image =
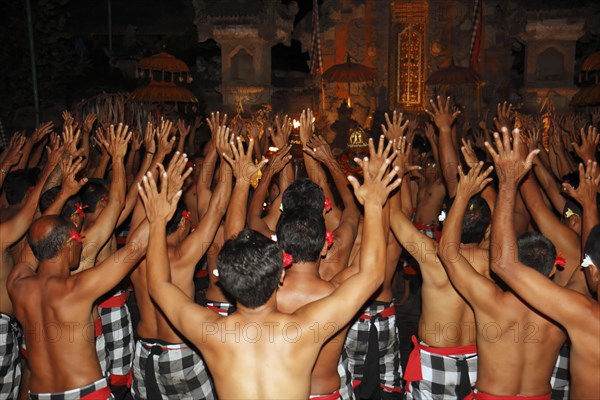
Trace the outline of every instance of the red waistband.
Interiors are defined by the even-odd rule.
[[[109,298],[98,305],[99,308],[116,308],[123,307],[126,303],[127,297],[126,299],[126,294],[123,290],[121,292]]]
[[[340,399],[340,396],[339,389],[334,392],[330,394],[326,395],[311,395],[310,394],[309,399],[330,400],[336,400]]]
[[[82,400],[106,400],[111,398],[111,391],[109,386],[99,389],[80,398]]]
[[[124,375],[120,375],[112,373],[111,373],[109,377],[110,383],[113,386],[126,386],[131,389],[132,381],[132,371],[130,370],[128,374]]]
[[[476,345],[472,345],[440,348],[425,346],[420,343],[414,334],[411,339],[414,345],[414,347],[410,354],[405,371],[404,376],[406,383],[406,390],[410,392],[410,383],[413,382],[423,380],[421,365],[421,358],[420,351],[423,350],[423,351],[442,356],[459,356],[461,355],[477,353]]]
[[[380,385],[380,386],[384,391],[389,392],[402,392],[402,388],[400,387],[397,388],[388,386],[381,384]],[[352,380],[352,388],[355,389],[362,383],[362,380]]]
[[[536,396],[498,396],[479,391],[473,392],[464,399],[467,400],[551,400],[551,394]]]
[[[211,310],[221,315],[228,315],[228,310],[209,305],[207,303],[206,308]]]
[[[95,336],[98,337],[102,334],[102,321],[100,317],[98,317],[98,318],[94,320],[94,326]]]
[[[379,316],[383,318],[387,318],[393,315],[395,315],[395,309],[394,305],[393,305],[372,316],[367,314],[363,314],[359,316],[359,319],[368,320],[375,317],[375,316]]]
[[[197,271],[195,275],[196,278],[203,278],[208,276],[208,271],[207,269],[204,269]]]

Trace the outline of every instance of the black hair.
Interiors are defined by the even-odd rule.
[[[596,267],[600,270],[600,224],[594,227],[590,232],[584,249],[584,253],[589,256]]]
[[[84,211],[86,213],[94,213],[98,204],[105,195],[108,196],[109,192],[106,186],[102,181],[98,180],[94,180],[85,184],[80,191],[79,194],[82,201],[87,207]]]
[[[526,232],[518,237],[517,242],[519,261],[523,264],[536,270],[545,276],[549,276],[555,265],[556,257],[557,253],[553,243],[539,232]]]
[[[277,243],[255,231],[249,230],[242,230],[238,236],[225,242],[218,256],[217,261],[220,282],[223,288],[234,297],[234,299],[245,307],[254,308],[264,305],[277,289],[282,271],[282,252]]]
[[[320,256],[325,240],[325,222],[321,212],[306,208],[302,208],[289,211],[284,211],[277,223],[276,231],[278,243],[284,251],[292,255],[294,262],[316,262]]]
[[[27,234],[27,240],[31,248],[33,253],[38,260],[42,261],[54,258],[59,252],[71,235],[71,231],[73,228],[72,224],[63,218],[58,216],[44,216],[33,222]],[[35,242],[31,237],[31,230],[35,225],[44,222],[49,222],[53,227],[49,234]]]
[[[38,169],[23,169],[11,172],[5,177],[4,188],[7,201],[9,205],[14,205],[20,203],[25,197],[29,189],[37,184],[38,178]]]
[[[563,221],[567,219],[566,214],[569,208],[572,212],[580,217],[584,214],[583,213],[581,206],[576,202],[569,197],[567,197],[566,200],[562,215],[562,219]]]
[[[309,179],[300,179],[293,182],[284,192],[282,198],[282,207],[284,212],[290,211],[299,208],[309,208],[321,213],[323,211],[325,198],[322,188]]]
[[[472,243],[476,244],[479,243],[484,239],[486,231],[491,221],[491,211],[488,204],[479,194],[471,198],[467,206],[463,220],[461,236],[461,243],[468,244]]]
[[[52,204],[56,199],[61,189],[61,185],[50,189],[43,193],[39,201],[39,206],[40,212],[44,213]],[[59,215],[66,220],[69,220],[71,216],[76,210],[75,204],[79,204],[83,207],[81,199],[78,195],[70,196],[65,203]]]
[[[561,182],[570,184],[571,185],[576,189],[579,185],[580,181],[579,176],[579,171],[577,170],[572,172],[571,172],[563,176],[562,175]]]
[[[182,196],[179,201],[175,212],[173,216],[169,221],[166,226],[166,234],[169,235],[177,231],[180,222],[182,217],[183,212],[186,206]]]

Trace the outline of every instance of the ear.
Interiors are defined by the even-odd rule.
[[[279,286],[282,286],[283,284],[286,272],[286,270],[287,269],[283,268],[281,273],[279,282]]]
[[[328,251],[328,248],[326,240],[323,246],[320,254],[323,258],[327,255]]]
[[[484,239],[486,240],[490,238],[491,234],[491,222],[487,227],[485,232]]]

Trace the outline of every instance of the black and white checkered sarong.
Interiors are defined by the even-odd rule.
[[[114,399],[108,386],[108,381],[105,377],[104,378],[80,388],[74,389],[59,393],[29,393],[30,399],[33,400],[75,400],[84,399],[95,400]]]
[[[352,378],[349,370],[348,363],[348,356],[344,347],[343,349],[340,358],[337,370],[340,377],[339,399],[344,400],[354,400],[355,398],[353,389],[352,384]]]
[[[413,335],[414,348],[409,358],[404,377],[407,381],[406,400],[423,400],[427,399],[446,400],[457,400],[459,392],[463,391],[466,397],[475,387],[477,376],[477,368],[478,358],[475,346],[466,346],[455,348],[431,348],[423,342],[417,342]],[[420,381],[414,378],[420,372]]]
[[[21,378],[21,359],[19,349],[18,337],[19,327],[15,319],[5,314],[0,313],[0,399],[16,399],[18,395]]]
[[[133,376],[132,393],[135,399],[150,399],[158,396],[152,394],[153,390],[157,390],[163,398],[196,400],[201,399],[215,399],[214,387],[204,362],[200,355],[186,344],[171,344],[155,339],[140,339],[136,344],[133,365]]]
[[[98,306],[98,310],[102,323],[102,331],[106,341],[106,348],[108,352],[108,372],[110,372],[110,378],[111,384],[127,385],[128,377],[130,373],[133,360],[134,345],[133,334],[133,330],[130,313],[126,303],[118,307],[104,307]],[[115,296],[125,295],[121,290]]]
[[[376,329],[378,348],[371,351],[377,351],[378,358],[379,386],[381,390],[381,396],[389,398],[402,397],[402,371],[400,363],[399,338],[395,320],[395,313],[393,309],[393,302],[385,303],[376,301],[364,310],[362,315],[351,325],[344,345],[348,356],[348,365],[352,378],[354,387],[358,391],[369,371],[365,368],[369,347],[369,338],[372,325]],[[383,313],[392,314],[383,317],[379,314]]]
[[[561,347],[557,361],[551,377],[551,385],[552,389],[551,398],[554,400],[569,400],[570,386],[569,364],[570,344],[567,342]]]

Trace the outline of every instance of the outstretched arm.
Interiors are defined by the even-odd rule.
[[[532,160],[539,150],[530,153],[524,162],[518,150],[512,151],[508,132],[503,132],[503,138],[502,142],[497,132],[495,136],[498,152],[494,151],[487,142],[486,146],[493,158],[499,180],[499,188],[498,203],[493,216],[492,227],[492,239],[490,248],[491,266],[492,270],[522,298],[534,308],[566,327],[570,326],[588,312],[593,300],[574,291],[561,287],[543,275],[519,262],[516,238],[514,232],[513,212],[518,183],[531,166]],[[518,142],[518,134],[512,140]],[[515,149],[519,148],[515,143]]]
[[[471,197],[482,190],[491,180],[488,176],[492,170],[492,166],[482,173],[483,163],[479,162],[466,176],[462,172],[462,167],[458,169],[460,178],[455,199],[444,224],[444,232],[441,238],[437,252],[453,285],[464,298],[474,307],[485,310],[490,310],[496,307],[501,298],[502,292],[493,282],[475,270],[471,264],[460,254],[460,240],[464,215]]]
[[[439,144],[438,148],[440,161],[440,165],[446,186],[448,195],[452,198],[456,195],[457,179],[456,171],[459,164],[458,154],[453,141],[451,127],[460,111],[453,112],[450,108],[450,97],[447,98],[445,103],[438,95],[437,100],[437,105],[433,100],[429,100],[433,111],[424,110],[429,114],[433,121],[439,129]]]
[[[159,192],[152,175],[145,177],[140,188],[140,196],[146,210],[147,218],[150,224],[150,234],[146,258],[147,268],[147,280],[149,294],[176,329],[189,339],[193,341],[202,331],[201,327],[203,322],[215,321],[219,315],[194,303],[183,291],[172,283],[166,240],[166,224],[172,217],[177,207],[177,203],[182,194],[180,190],[175,193],[167,193],[166,184],[168,177],[164,169],[161,175],[161,191]]]
[[[391,164],[391,160],[387,159],[381,166],[375,176],[369,172],[369,159],[365,158],[361,163],[363,168],[364,182],[361,187],[355,177],[348,177],[359,202],[364,205],[365,215],[363,229],[359,272],[346,280],[329,296],[300,308],[296,313],[300,318],[302,325],[314,326],[316,321],[319,330],[317,339],[323,342],[327,340],[348,323],[360,308],[367,300],[382,284],[385,272],[386,258],[386,249],[385,232],[383,226],[383,207],[390,193],[400,185],[400,179],[396,179],[398,167],[394,167],[390,173],[386,172]],[[331,329],[332,324],[335,329]]]

